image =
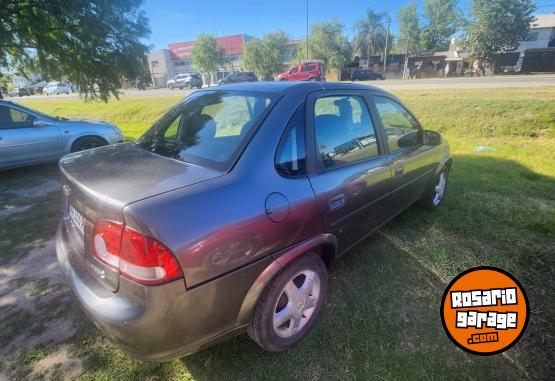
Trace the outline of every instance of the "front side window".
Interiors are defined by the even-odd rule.
[[[180,160],[221,170],[229,168],[250,134],[268,111],[273,101],[273,96],[265,94],[227,91],[211,91],[192,95],[176,106],[165,115],[137,141],[138,145],[147,150],[158,154]]]
[[[375,96],[374,101],[385,132],[388,147],[390,153],[394,153],[404,149],[413,148],[422,144],[422,134],[418,124],[409,112],[401,105],[397,102],[388,98]]]
[[[304,106],[297,110],[286,128],[286,132],[279,145],[276,156],[276,168],[280,174],[290,177],[306,175],[306,157],[305,134],[305,115]]]
[[[354,96],[331,96],[317,99],[315,103],[314,117],[316,144],[324,168],[331,168],[359,160],[371,158],[380,154],[377,143],[375,130],[365,103],[362,97]]]
[[[31,127],[33,124],[34,117],[31,115],[21,111],[8,107],[4,106],[0,106],[0,129],[18,128],[27,127]]]

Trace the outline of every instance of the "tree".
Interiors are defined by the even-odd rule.
[[[404,40],[408,40],[409,46],[409,53],[413,53],[420,50],[421,44],[421,37],[422,29],[417,12],[417,7],[416,3],[411,3],[406,6],[399,9],[399,25],[398,38]]]
[[[342,68],[351,60],[352,54],[352,48],[347,38],[342,32],[344,25],[336,20],[327,22],[323,22],[312,26],[309,41],[309,52],[308,56],[314,59],[319,59],[324,60],[329,70],[331,68],[338,70],[338,80],[340,77]],[[297,51],[296,60],[301,61],[307,56],[306,51],[306,44],[302,43],[302,49]]]
[[[224,64],[224,50],[218,43],[215,37],[211,35],[201,34],[197,38],[191,50],[191,54],[193,66],[200,71],[208,74],[210,82],[210,76],[218,70],[218,68]]]
[[[416,3],[412,3],[400,9],[399,14],[399,38],[409,40],[409,52],[414,53],[423,50],[431,50],[440,51],[448,49],[451,37],[456,34],[463,25],[464,21],[463,15],[457,5],[458,0],[425,0],[424,5],[424,15],[422,21],[418,15],[418,9]]]
[[[284,56],[288,41],[286,34],[281,31],[266,33],[261,39],[254,39],[248,42],[245,46],[242,61],[246,69],[253,71],[261,78],[265,80],[272,80],[274,74],[280,72],[282,68]]]
[[[386,30],[384,26],[384,20],[387,15],[384,13],[376,13],[370,9],[367,9],[365,18],[356,22],[355,27],[356,31],[356,36],[354,40],[354,48],[360,56],[365,55],[368,59],[372,55],[378,54],[384,51],[385,49]]]
[[[81,92],[86,97],[106,99],[112,94],[117,97],[117,92],[123,78],[133,80],[140,75],[147,62],[146,56],[148,49],[140,40],[150,35],[148,21],[140,7],[142,0],[82,0],[78,1],[56,0],[3,0],[0,10],[0,67],[11,68],[22,73],[40,72],[44,77],[59,79],[64,75],[70,81],[78,85]]]
[[[458,0],[426,0],[424,4],[424,14],[427,22],[420,35],[420,41],[422,49],[427,50],[434,50],[439,51],[448,50],[451,37],[456,33],[463,24],[463,16],[457,5]]]
[[[536,7],[530,0],[473,0],[471,4],[471,19],[468,24],[467,29],[468,37],[467,42],[473,58],[480,60],[491,60],[494,53],[513,50],[518,46],[519,41],[524,40],[528,34],[530,25],[534,18],[532,14]]]

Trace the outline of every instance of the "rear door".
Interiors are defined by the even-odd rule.
[[[3,105],[0,105],[0,166],[9,166],[15,164],[22,164],[53,160],[58,159],[62,153],[62,148],[61,137],[57,126],[50,124],[37,127],[33,123],[36,118],[29,114],[14,108]]]
[[[431,179],[437,160],[431,146],[423,144],[423,132],[419,124],[412,114],[397,100],[387,96],[373,96],[373,102],[384,135],[393,176],[392,185],[392,205],[398,211],[403,209],[419,199],[424,189]]]
[[[388,159],[384,149],[380,131],[368,105],[369,99],[364,91],[333,92],[329,91],[318,91],[309,97],[307,118],[309,129],[309,140],[312,144],[317,167],[315,173],[309,177],[327,230],[338,236],[341,253],[366,236],[390,217],[388,199],[391,188],[391,172]]]
[[[306,65],[307,79],[309,79],[313,78],[320,79],[321,75],[320,70],[320,64],[314,63]]]
[[[301,64],[303,65],[299,65],[299,68],[297,72],[296,77],[297,80],[301,80],[303,81],[308,80],[307,65],[305,64]]]

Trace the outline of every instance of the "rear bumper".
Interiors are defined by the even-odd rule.
[[[244,313],[244,299],[255,280],[267,265],[264,260],[188,291],[182,279],[160,286],[143,286],[120,276],[118,292],[112,292],[103,287],[94,277],[101,276],[86,268],[85,262],[67,239],[66,227],[62,224],[58,230],[56,242],[57,257],[66,279],[80,305],[86,314],[104,334],[108,338],[122,349],[135,357],[143,360],[162,361],[190,354],[230,336],[243,332],[248,322],[248,313]]]

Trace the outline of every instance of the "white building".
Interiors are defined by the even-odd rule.
[[[520,52],[522,57],[526,49],[540,49],[552,47],[555,47],[555,13],[552,14],[538,15],[532,23],[528,36],[525,40],[520,42],[516,51]]]

